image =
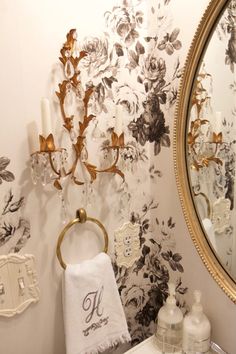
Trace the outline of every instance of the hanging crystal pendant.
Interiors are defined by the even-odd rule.
[[[41,180],[42,186],[45,186],[47,183],[47,164],[48,166],[47,156],[44,154],[43,154],[40,156],[41,158],[39,162],[39,164],[41,172],[40,178]]]
[[[71,79],[74,75],[75,71],[70,59],[69,58],[66,62],[64,69],[64,72],[67,79]]]
[[[76,92],[76,96],[78,100],[83,100],[85,95],[85,91],[84,90],[81,83],[77,85]]]
[[[61,214],[60,212],[61,220],[62,224],[65,224],[67,221],[67,213],[65,200],[63,195],[63,191],[61,189],[59,192],[59,197],[61,201]]]
[[[68,153],[67,151],[63,149],[60,153],[58,157],[59,157],[60,171],[62,176],[66,174],[67,165]]]
[[[70,137],[73,144],[76,144],[77,142],[77,135],[74,129],[72,128],[70,131]]]
[[[99,128],[98,127],[98,123],[96,120],[94,128],[92,132],[92,139],[95,141],[101,137],[101,132]]]
[[[33,156],[31,159],[31,174],[32,182],[35,186],[37,183],[37,178],[36,169],[35,160]]]
[[[86,207],[89,208],[94,204],[95,199],[94,190],[91,182],[89,181],[90,182],[86,182]]]
[[[45,167],[42,172],[41,179],[42,186],[45,187],[47,183],[47,170]]]
[[[48,182],[50,183],[55,179],[56,175],[51,165],[51,163],[49,163],[48,166],[48,170],[47,172],[49,180]],[[57,167],[55,165],[55,155],[56,157],[55,153],[52,153],[51,155],[52,165],[55,167],[53,168]]]
[[[67,58],[71,57],[71,51],[69,49],[65,51],[65,57]]]
[[[86,162],[88,158],[88,153],[85,145],[81,152],[80,158],[82,162]]]
[[[52,162],[54,167],[57,172],[61,171],[60,170],[58,155],[58,153],[60,152],[56,151],[54,153],[53,151],[52,158]]]

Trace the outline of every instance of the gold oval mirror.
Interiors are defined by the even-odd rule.
[[[174,133],[174,153],[175,171],[178,189],[185,218],[190,234],[201,258],[214,279],[230,298],[236,303],[236,145],[236,0],[211,0],[197,30],[188,55],[180,88],[176,113]]]

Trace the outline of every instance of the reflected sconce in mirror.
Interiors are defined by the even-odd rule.
[[[131,149],[134,150],[132,146],[125,145],[124,140],[124,134],[121,129],[113,129],[110,140],[103,144],[102,150],[111,155],[111,161],[108,167],[99,169],[93,164],[88,161],[88,152],[86,148],[86,133],[90,123],[96,116],[88,113],[89,107],[89,102],[94,93],[94,87],[91,85],[83,89],[80,77],[79,63],[88,54],[84,51],[78,51],[77,46],[77,34],[75,29],[71,29],[67,35],[67,39],[60,52],[60,60],[63,65],[65,79],[59,83],[59,89],[56,93],[59,100],[60,110],[63,120],[63,126],[69,135],[72,148],[71,157],[65,148],[56,148],[53,133],[49,134],[48,123],[50,119],[49,103],[47,99],[42,99],[42,122],[45,129],[45,133],[39,136],[40,145],[40,149],[31,155],[32,180],[35,185],[39,179],[43,185],[53,182],[58,191],[62,189],[61,180],[66,177],[71,176],[72,181],[77,185],[82,185],[86,182],[83,177],[78,177],[77,169],[79,164],[86,177],[92,182],[96,179],[98,173],[106,173],[119,174],[124,180],[124,174],[118,167],[118,162],[123,152]],[[74,123],[74,114],[66,114],[65,105],[66,98],[71,92],[80,102],[83,119],[78,122],[77,128]],[[116,120],[121,119],[120,115]]]
[[[204,87],[204,80],[211,78],[210,74],[206,73],[203,65],[203,68],[196,78],[195,85],[192,94],[190,106],[190,120],[191,118],[190,128],[187,137],[188,151],[190,163],[191,168],[198,171],[202,168],[209,166],[209,163],[214,162],[217,164],[222,165],[223,163],[221,159],[217,156],[219,144],[223,144],[223,139],[222,132],[214,132],[209,120],[205,118],[209,110],[211,98],[208,92],[206,87]],[[194,114],[194,120],[191,119]]]

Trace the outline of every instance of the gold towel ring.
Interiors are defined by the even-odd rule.
[[[62,268],[66,269],[66,265],[62,258],[60,247],[66,233],[74,224],[79,223],[86,223],[84,222],[89,221],[93,222],[99,226],[103,232],[104,240],[104,247],[103,252],[107,253],[108,247],[108,235],[105,228],[102,224],[101,222],[96,219],[91,217],[87,217],[86,211],[82,208],[80,208],[80,209],[76,211],[76,218],[68,223],[64,228],[60,234],[58,239],[56,251],[57,257],[62,267]]]
[[[194,192],[194,194],[193,192],[194,196],[199,196],[199,195],[203,197],[205,199],[207,206],[207,216],[210,220],[212,213],[210,202],[208,198],[205,193],[201,192],[197,193]]]

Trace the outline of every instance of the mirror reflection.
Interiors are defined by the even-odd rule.
[[[236,49],[236,0],[231,0],[221,15],[208,43],[196,74],[189,104],[189,113],[187,131],[187,153],[188,171],[195,207],[210,245],[222,265],[232,278],[236,281],[236,171]]]

